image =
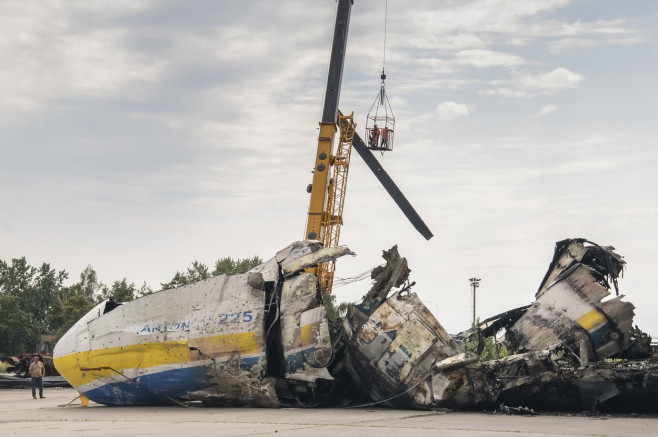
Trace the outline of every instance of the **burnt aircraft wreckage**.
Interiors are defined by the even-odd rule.
[[[500,315],[452,338],[410,288],[408,263],[394,247],[382,254],[387,263],[372,270],[372,286],[361,302],[350,306],[345,317],[329,320],[316,274],[305,272],[309,267],[352,253],[345,247],[324,248],[318,241],[299,241],[278,252],[276,256],[245,274],[217,277],[145,296],[124,304],[106,301],[94,308],[66,333],[55,347],[55,364],[59,372],[86,398],[105,405],[133,405],[198,403],[217,406],[255,406],[259,407],[377,405],[399,408],[491,408],[501,403],[549,409],[656,409],[658,394],[658,363],[650,361],[650,338],[632,325],[633,305],[622,300],[622,294],[606,300],[625,264],[613,249],[578,239],[558,241],[554,257],[532,304]],[[477,352],[465,350],[463,339],[475,335],[491,336],[505,329],[503,344],[515,354],[483,362]]]

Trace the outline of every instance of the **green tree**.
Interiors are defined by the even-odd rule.
[[[215,268],[212,273],[212,276],[241,274],[245,273],[263,262],[262,258],[255,256],[251,258],[233,260],[232,258],[228,257],[218,259],[215,263]]]
[[[138,291],[134,283],[128,284],[126,277],[121,280],[115,281],[110,288],[106,287],[105,286],[101,294],[100,301],[107,299],[110,299],[116,302],[128,302],[133,300],[137,297],[139,297]]]
[[[168,289],[175,288],[212,277],[222,275],[231,275],[245,273],[254,267],[262,263],[262,258],[255,256],[251,258],[241,259],[235,260],[229,257],[221,258],[216,261],[214,270],[211,273],[206,265],[197,261],[193,262],[191,267],[187,268],[187,273],[177,272],[169,282],[165,283],[161,283],[162,289]]]
[[[139,297],[151,294],[154,292],[147,284],[148,283],[144,282],[137,292],[137,296],[135,297]]]
[[[58,331],[63,324],[64,316],[64,308],[69,299],[70,298],[75,295],[75,290],[73,286],[71,287],[64,287],[54,294],[51,301],[51,310],[49,314],[47,323],[53,331]]]
[[[322,302],[325,307],[329,321],[335,324],[342,324],[342,320],[345,316],[348,310],[349,304],[345,302],[336,305],[336,296],[332,294],[328,293],[321,293]]]
[[[0,261],[0,291],[4,294],[20,297],[24,290],[30,286],[36,273],[36,269],[33,267],[28,265],[25,257],[12,259],[12,264],[8,264],[4,261]]]
[[[38,328],[32,324],[30,315],[25,311],[20,308],[19,298],[15,296],[4,294],[0,294],[0,351],[7,354],[16,355],[23,352],[33,350],[35,344],[39,334]]]
[[[207,279],[211,277],[211,275],[209,272],[208,267],[204,264],[194,260],[191,267],[187,269],[187,277],[188,283]]]
[[[172,280],[166,283],[161,283],[161,286],[163,290],[174,288],[178,288],[179,287],[187,284],[188,282],[187,277],[184,273],[178,272],[176,272],[176,273],[172,279]]]
[[[79,282],[66,287],[62,284],[68,277],[68,273],[54,269],[46,262],[37,268],[29,265],[24,257],[13,259],[10,263],[0,260],[0,296],[2,300],[0,328],[0,352],[15,353],[30,351],[38,341],[40,333],[51,332],[61,336],[99,301],[110,298],[118,302],[128,302],[141,295],[152,293],[151,289],[145,283],[138,289],[124,278],[114,282],[110,288],[100,282],[96,272],[90,264],[81,272]],[[194,265],[198,272],[189,272],[190,276],[203,274],[203,265]]]
[[[52,296],[51,303],[51,310],[49,314],[48,325],[50,330],[58,335],[58,338],[70,328],[77,320],[94,306],[95,302],[95,298],[99,296],[104,286],[98,279],[96,272],[90,264],[80,273],[80,281],[68,287],[62,287]],[[74,321],[72,314],[79,315]]]
[[[59,326],[56,331],[57,341],[65,333],[79,320],[93,308],[94,304],[85,296],[81,294],[74,294],[67,299],[62,308],[61,321]]]
[[[52,304],[54,296],[58,294],[63,287],[63,283],[68,277],[68,273],[62,270],[58,272],[53,268],[51,268],[49,263],[43,263],[39,268],[36,275],[33,287],[29,288],[32,294],[27,296],[28,302],[30,307],[28,311],[32,314],[33,320],[40,325],[42,330],[47,331],[51,331],[56,327],[48,325],[49,316],[54,309]]]
[[[0,294],[17,297],[20,309],[29,315],[31,325],[39,331],[46,331],[52,328],[49,324],[49,316],[53,309],[52,305],[54,296],[59,293],[68,274],[63,270],[58,272],[47,263],[43,263],[39,268],[32,267],[27,262],[24,257],[13,259],[11,265],[0,260]]]
[[[96,272],[90,264],[80,273],[80,282],[74,285],[76,288],[76,294],[79,294],[83,296],[90,302],[94,301],[96,296],[102,291],[104,284],[99,280]]]
[[[475,328],[480,325],[479,317],[470,335],[463,345],[464,349],[470,351],[478,353],[481,361],[486,361],[493,360],[505,357],[509,355],[509,353],[505,346],[501,344],[496,344],[494,336],[484,337],[479,329]]]

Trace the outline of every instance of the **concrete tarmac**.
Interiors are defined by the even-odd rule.
[[[44,391],[45,399],[32,399],[30,389],[0,390],[0,436],[44,435],[49,436],[195,436],[258,436],[262,435],[293,436],[326,435],[346,437],[375,435],[379,437],[398,436],[481,436],[530,435],[536,437],[561,435],[570,436],[658,436],[658,417],[604,416],[589,417],[560,415],[516,416],[476,412],[416,411],[373,408],[338,409],[284,409],[173,407],[107,407],[90,402],[89,407],[81,407],[75,390],[70,388],[51,388]]]

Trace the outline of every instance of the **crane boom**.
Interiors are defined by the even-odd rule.
[[[356,133],[356,124],[353,119],[353,114],[346,116],[340,113],[338,109],[351,9],[354,0],[338,0],[338,4],[326,91],[312,181],[306,229],[304,239],[320,240],[325,247],[338,247],[341,227],[343,223],[343,210],[351,152],[353,145],[407,217],[420,233],[427,239],[432,238],[432,233]],[[335,260],[322,263],[306,270],[317,275],[320,288],[323,293],[331,293],[335,264]],[[340,133],[336,154],[333,154],[333,142],[338,128]],[[333,168],[331,178],[329,174],[330,168]]]
[[[348,31],[353,0],[340,0],[338,5],[331,56],[328,76],[322,122],[331,122],[336,123],[344,63],[347,44]]]
[[[346,48],[352,0],[339,0],[337,11],[327,85],[322,120],[320,124],[320,130],[314,168],[305,238],[315,240],[320,239],[323,231],[323,216],[325,212],[325,207],[329,181],[329,170],[331,163],[333,142],[337,128],[336,124],[340,91]]]

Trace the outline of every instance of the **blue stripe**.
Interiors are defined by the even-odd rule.
[[[611,339],[612,328],[609,323],[606,322],[604,325],[594,330],[589,332],[589,335],[591,339],[595,350],[604,345],[608,343]]]
[[[169,397],[182,398],[196,391],[211,387],[217,387],[215,365],[201,364],[197,366],[175,369],[144,375],[133,380],[109,383],[82,393],[88,398],[94,402],[110,406],[115,406],[167,404],[174,404]],[[259,356],[240,360],[240,369],[248,371],[259,362]],[[218,366],[227,364],[218,362]]]

